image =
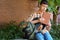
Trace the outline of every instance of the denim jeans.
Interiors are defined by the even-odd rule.
[[[47,32],[43,34],[41,33],[36,33],[35,36],[36,40],[53,40],[53,39],[48,31]]]

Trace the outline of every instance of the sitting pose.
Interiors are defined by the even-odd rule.
[[[27,20],[25,21],[29,21],[34,24],[35,24],[36,29],[35,34],[36,40],[53,40],[53,39],[50,34],[49,32],[51,28],[51,26],[50,19],[47,25],[43,23],[40,23],[44,21],[44,18],[42,17],[44,13],[47,13],[49,12],[46,12],[47,6],[48,8],[48,4],[47,0],[42,0],[40,4],[40,7],[38,8],[40,8],[38,12],[34,14]],[[49,13],[49,14],[50,14],[51,13]],[[46,20],[47,20],[47,19],[46,18]]]

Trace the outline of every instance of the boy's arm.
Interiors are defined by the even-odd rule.
[[[46,28],[49,32],[51,28],[51,24],[50,20],[47,27],[46,25]]]
[[[27,18],[29,19],[25,20],[28,22],[28,21],[32,23],[34,23],[34,24],[39,22],[39,20],[32,20],[35,18],[40,16],[40,14],[39,14],[33,13],[35,14],[29,15],[31,16]]]
[[[50,14],[50,19],[47,27],[46,27],[49,32],[51,28],[51,20],[53,20],[53,14],[52,13],[48,13]]]
[[[27,21],[31,21],[35,18],[36,14],[37,13],[34,13],[30,15],[26,20]]]
[[[39,22],[39,20],[35,20],[33,21],[29,21],[34,24]]]

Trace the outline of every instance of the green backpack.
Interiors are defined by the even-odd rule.
[[[27,24],[25,28],[22,29],[25,34],[26,31],[29,36],[28,40],[29,39],[34,39],[34,35],[35,25],[30,22],[25,22],[23,21],[19,24],[23,26],[25,24]]]

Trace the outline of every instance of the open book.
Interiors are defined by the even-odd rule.
[[[41,16],[44,18],[44,21],[40,22],[47,25],[49,22],[50,18],[50,14],[49,13],[45,13]]]

